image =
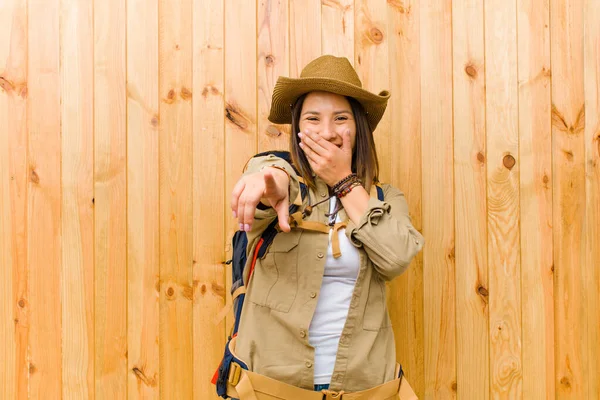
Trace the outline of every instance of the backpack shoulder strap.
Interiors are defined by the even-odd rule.
[[[376,197],[378,200],[383,201],[384,201],[384,194],[382,186],[379,184],[373,184],[371,187],[370,193],[371,197]]]

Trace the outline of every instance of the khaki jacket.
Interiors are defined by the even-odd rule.
[[[298,387],[313,390],[313,376],[314,348],[309,344],[308,331],[319,295],[329,241],[329,234],[295,228],[290,233],[278,232],[264,258],[257,260],[254,272],[249,284],[241,317],[236,348],[237,355],[248,364],[250,370]],[[412,226],[404,196],[399,190],[389,185],[383,185],[385,202],[371,197],[367,210],[357,225],[349,220],[345,235],[359,251],[361,263],[346,322],[340,340],[330,390],[351,392],[364,390],[394,379],[396,360],[394,336],[386,304],[386,281],[392,280],[406,270],[414,256],[422,249],[424,242],[422,235]],[[299,191],[298,177],[287,162],[273,155],[253,158],[248,165],[246,174],[255,172],[266,166],[275,165],[285,168],[290,176],[290,201],[297,198]],[[250,260],[261,233],[276,216],[274,209],[261,210],[257,209],[252,231],[248,233],[248,259]],[[306,220],[327,223],[328,200],[315,208]],[[317,191],[309,191],[313,204],[328,196],[328,186],[317,177]],[[349,219],[342,209],[340,216],[342,221]]]

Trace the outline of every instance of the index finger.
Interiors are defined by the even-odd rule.
[[[244,180],[242,179],[241,178],[235,186],[232,192],[231,203],[231,207],[233,214],[234,212],[234,217],[236,217],[238,206],[239,198],[244,189],[246,184]]]

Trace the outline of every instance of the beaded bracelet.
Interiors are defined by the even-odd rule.
[[[355,177],[349,181],[341,186],[335,189],[334,192],[337,198],[341,198],[345,196],[352,191],[355,187],[363,185],[362,184],[361,180],[357,177]]]
[[[356,187],[361,186],[361,183],[359,182],[353,182],[352,184],[347,187],[343,188],[345,189],[336,195],[340,199],[345,196],[349,193]]]
[[[349,181],[354,179],[358,179],[358,177],[356,173],[352,173],[350,174],[335,184],[332,188],[332,189],[334,192],[338,189],[343,185]]]

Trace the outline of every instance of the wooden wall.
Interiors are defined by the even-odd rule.
[[[215,316],[226,303],[230,279],[224,265],[235,223],[229,210],[229,193],[248,158],[258,151],[287,146],[289,127],[271,125],[267,120],[272,88],[279,74],[296,77],[307,62],[325,52],[350,58],[368,90],[391,89],[389,108],[375,135],[384,179],[405,191],[414,223],[426,238],[426,246],[407,272],[389,286],[389,303],[397,339],[398,357],[422,399],[600,399],[600,2],[594,0],[100,0],[0,0],[0,399],[215,399],[209,380],[218,364],[231,320],[216,322]]]

